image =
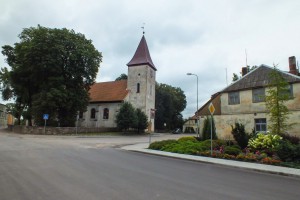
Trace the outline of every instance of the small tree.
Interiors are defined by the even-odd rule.
[[[131,103],[127,102],[124,102],[121,107],[118,114],[116,115],[116,119],[117,127],[122,130],[126,130],[125,131],[136,126],[138,119],[137,121],[137,116],[134,108]]]
[[[270,117],[270,122],[268,127],[271,131],[271,133],[276,134],[282,134],[287,130],[290,125],[287,123],[289,112],[288,108],[285,104],[285,102],[292,98],[289,92],[289,85],[288,83],[283,77],[276,67],[275,65],[273,70],[269,75],[271,80],[269,86],[269,90],[267,91],[266,100],[266,107],[269,113]]]
[[[115,79],[115,81],[126,80],[128,79],[128,76],[126,74],[122,73],[119,77]]]
[[[235,140],[241,148],[242,149],[246,148],[248,144],[249,139],[249,135],[246,133],[244,125],[240,123],[236,122],[234,128],[231,124],[232,130],[231,132]]]
[[[215,124],[213,116],[212,118],[207,116],[204,121],[204,126],[202,130],[203,134],[203,138],[201,139],[206,140],[211,138],[211,120],[212,122],[212,139],[217,139]]]
[[[142,131],[147,128],[148,124],[148,118],[144,112],[140,109],[139,108],[135,111],[137,118],[137,122],[135,128],[137,128],[138,132],[139,134],[142,129]]]

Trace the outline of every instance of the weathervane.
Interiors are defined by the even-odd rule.
[[[144,22],[142,27],[141,27],[143,30],[143,36],[145,33],[145,29],[144,31],[145,27],[145,23]]]

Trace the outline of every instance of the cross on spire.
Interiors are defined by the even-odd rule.
[[[143,36],[145,33],[145,24],[144,22],[142,27],[141,27],[143,30]]]

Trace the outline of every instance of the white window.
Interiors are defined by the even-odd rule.
[[[265,132],[267,131],[267,127],[266,118],[257,118],[259,119],[255,119],[255,132]]]

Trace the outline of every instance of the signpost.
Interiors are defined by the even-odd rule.
[[[212,155],[212,134],[213,128],[212,124],[213,120],[213,115],[215,111],[215,108],[212,102],[211,102],[208,108],[211,115],[211,157]]]
[[[43,114],[43,119],[45,120],[44,129],[44,134],[46,134],[46,122],[49,118],[49,114]]]

